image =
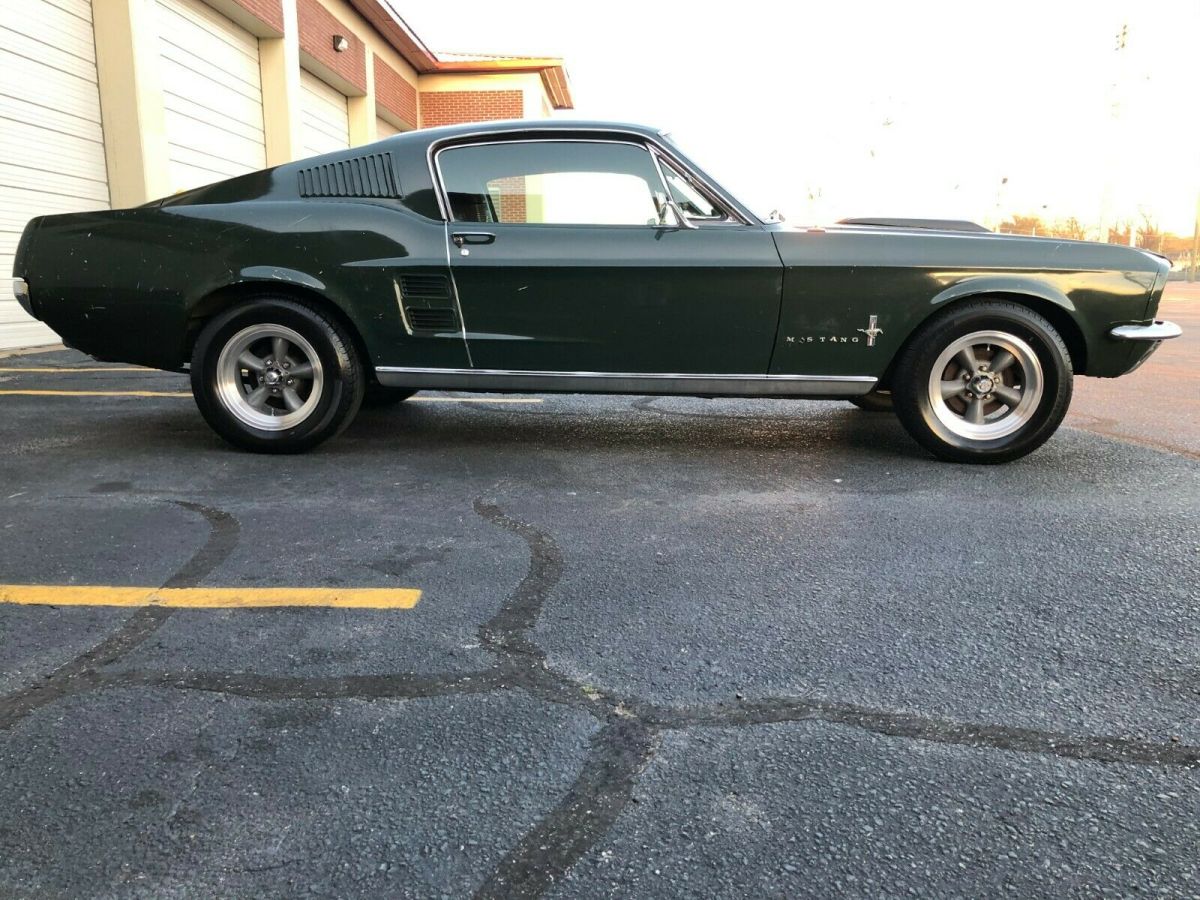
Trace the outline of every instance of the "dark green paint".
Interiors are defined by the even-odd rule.
[[[1004,293],[1049,313],[1064,331],[1078,331],[1076,367],[1084,374],[1114,376],[1133,368],[1153,347],[1110,339],[1111,326],[1152,320],[1165,279],[1166,261],[1127,247],[1007,236],[851,226],[805,231],[765,225],[734,200],[747,225],[708,225],[698,230],[624,226],[450,225],[450,230],[491,230],[498,239],[463,256],[448,244],[427,159],[428,147],[485,131],[529,135],[595,137],[610,133],[662,143],[654,131],[636,126],[529,124],[477,125],[408,133],[373,145],[368,152],[389,152],[401,195],[388,198],[300,198],[297,175],[303,167],[355,158],[365,147],[265,170],[134,209],[42,217],[31,222],[19,245],[14,273],[28,280],[36,313],[73,345],[100,358],[174,369],[187,364],[191,342],[205,317],[255,290],[285,289],[328,303],[355,329],[372,365],[466,369],[470,364],[461,334],[407,334],[399,312],[396,285],[400,274],[455,274],[475,367],[508,369],[745,374],[886,375],[894,355],[923,320],[948,304],[982,294]],[[873,314],[882,332],[871,348],[861,333]]]
[[[483,230],[496,235],[496,243],[468,247],[469,257],[454,249],[451,258],[473,361],[476,367],[552,371],[766,373],[778,319],[782,268],[771,236],[758,226],[688,230],[620,226],[464,224],[450,231]]]

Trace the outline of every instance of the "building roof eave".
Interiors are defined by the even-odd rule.
[[[459,60],[439,58],[415,33],[392,7],[390,0],[349,0],[350,4],[382,35],[419,74],[474,74],[530,72],[539,74],[548,97],[554,109],[570,109],[574,106],[568,79],[562,58],[482,56]]]

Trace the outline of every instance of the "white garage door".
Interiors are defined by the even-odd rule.
[[[307,71],[301,70],[301,157],[309,157],[350,147],[347,98],[339,92]]]
[[[17,239],[26,222],[35,215],[107,208],[109,203],[101,123],[90,0],[0,0],[0,155],[0,349],[57,342],[53,332],[26,316],[13,299],[10,276]]]
[[[377,117],[377,136],[379,140],[400,133],[400,130],[385,119],[381,117]]]
[[[176,192],[264,168],[266,163],[258,38],[199,0],[156,0],[168,151],[170,189]]]

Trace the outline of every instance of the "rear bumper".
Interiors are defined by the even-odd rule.
[[[16,299],[20,306],[31,316],[38,318],[33,307],[29,287],[24,278],[17,277],[13,279],[12,289]]]
[[[1155,342],[1179,337],[1182,333],[1182,329],[1177,324],[1162,320],[1157,320],[1148,325],[1123,325],[1112,328],[1110,334],[1113,338],[1124,341]]]

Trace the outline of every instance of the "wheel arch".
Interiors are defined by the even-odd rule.
[[[1073,374],[1081,375],[1086,372],[1088,361],[1087,343],[1082,330],[1074,318],[1074,306],[1064,295],[1061,302],[1053,298],[1054,292],[1049,291],[1034,293],[1012,288],[998,290],[982,288],[948,295],[950,291],[944,291],[932,300],[929,311],[915,326],[898,349],[879,383],[881,387],[888,388],[895,365],[919,333],[934,317],[970,302],[985,300],[996,300],[1018,304],[1045,318],[1061,336],[1070,354]]]
[[[336,320],[348,332],[370,381],[374,382],[374,368],[369,351],[360,329],[345,309],[312,284],[273,280],[244,280],[221,287],[203,296],[189,308],[185,337],[184,359],[190,359],[197,339],[205,324],[215,316],[235,306],[259,297],[281,297],[305,301]]]

